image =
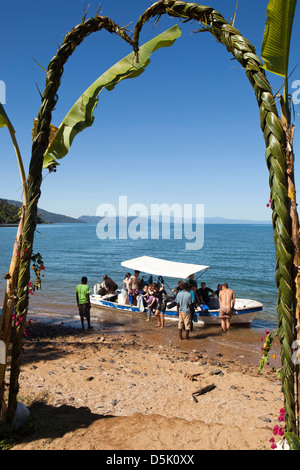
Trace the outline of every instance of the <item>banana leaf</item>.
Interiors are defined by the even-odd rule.
[[[0,104],[0,127],[6,127],[9,123],[10,122],[8,117],[1,103]]]
[[[121,80],[138,77],[150,63],[150,55],[159,48],[171,46],[181,34],[180,28],[176,25],[157,36],[140,47],[138,57],[140,61],[136,61],[134,51],[109,69],[102,75],[84,92],[71,109],[63,120],[49,145],[44,157],[43,167],[46,168],[52,165],[58,165],[57,160],[66,156],[76,135],[93,124],[94,120],[93,114],[99,100],[98,96],[104,88],[111,92]]]
[[[288,442],[288,443],[290,450],[300,450],[300,440],[298,436],[297,437],[294,433],[288,432],[290,433],[285,433],[285,436]]]
[[[1,103],[0,104],[0,127],[7,127],[15,150],[16,155],[20,173],[23,189],[23,200],[24,204],[26,204],[27,192],[26,177],[25,173],[22,159],[20,151],[17,140],[15,134],[15,130],[6,113]]]
[[[264,34],[261,54],[264,61],[264,68],[269,71],[287,78],[288,74],[289,55],[291,38],[294,16],[297,0],[269,0],[267,8],[267,17]]]

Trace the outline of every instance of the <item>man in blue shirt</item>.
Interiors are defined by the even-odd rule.
[[[189,286],[186,282],[183,285],[183,290],[177,294],[176,298],[177,308],[177,314],[179,317],[178,325],[179,333],[179,339],[182,340],[182,329],[185,329],[186,333],[185,339],[189,340],[189,333],[191,329],[192,321],[192,316],[194,312],[193,305],[193,300],[192,296],[188,291]]]

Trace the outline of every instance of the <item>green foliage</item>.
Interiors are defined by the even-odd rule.
[[[290,450],[300,450],[300,439],[298,436],[291,432],[287,433],[285,433],[285,438],[287,439]]]
[[[264,341],[263,347],[261,348],[262,352],[262,359],[261,357],[259,368],[257,372],[261,374],[264,367],[269,361],[269,354],[273,344],[274,340],[274,335],[277,333],[266,331],[266,335],[265,338],[262,338],[262,341]]]
[[[7,115],[1,103],[0,104],[0,127],[7,127],[9,120]]]
[[[10,204],[4,199],[0,199],[0,224],[18,224],[20,219],[20,207]],[[43,221],[40,216],[37,216],[37,223],[43,223]]]
[[[8,204],[6,200],[0,199],[0,224],[18,224],[19,222],[19,213],[20,209],[19,207]]]
[[[270,0],[267,9],[267,16],[261,54],[265,62],[264,68],[269,71],[287,78],[288,73],[289,57],[290,45],[294,16],[297,0]]]
[[[50,136],[50,143],[44,157],[44,168],[51,168],[59,163],[56,161],[66,156],[76,135],[93,124],[94,120],[93,114],[99,100],[99,94],[105,88],[110,92],[121,80],[137,77],[142,74],[150,62],[149,58],[153,52],[162,47],[170,47],[181,34],[180,28],[176,25],[160,34],[139,48],[138,61],[137,63],[134,51],[109,69],[94,82],[81,96],[70,110],[53,136]]]

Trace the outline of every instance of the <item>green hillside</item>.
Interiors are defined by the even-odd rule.
[[[38,208],[38,219],[37,223],[53,224],[58,223],[85,223],[85,221],[84,221],[67,216],[50,212],[43,209]],[[18,201],[10,200],[0,199],[0,201],[5,201],[8,205],[13,206],[14,210],[18,212],[20,207],[22,206],[22,203]],[[1,222],[0,220],[0,224],[5,224],[18,223],[19,219],[18,217],[17,222]]]
[[[0,224],[4,225],[13,224],[18,224],[20,218],[19,214],[20,210],[20,206],[8,203],[9,202],[4,199],[0,199]],[[44,222],[38,214],[37,221],[37,223],[44,223]]]

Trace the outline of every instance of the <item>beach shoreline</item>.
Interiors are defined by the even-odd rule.
[[[25,403],[42,424],[33,434],[25,437],[12,450],[184,450],[188,449],[201,450],[268,450],[273,427],[278,423],[277,418],[279,410],[284,405],[281,384],[268,365],[261,375],[257,373],[260,355],[257,347],[246,354],[247,350],[237,350],[237,343],[231,344],[229,333],[219,336],[219,332],[201,333],[202,337],[188,341],[175,339],[176,328],[169,327],[173,335],[171,340],[167,329],[157,332],[152,322],[153,335],[138,332],[135,324],[120,331],[116,325],[101,323],[102,328],[81,332],[79,319],[63,319],[54,317],[34,319],[25,343],[20,378],[19,400]],[[214,385],[213,389],[202,395],[193,396],[199,389]]]

